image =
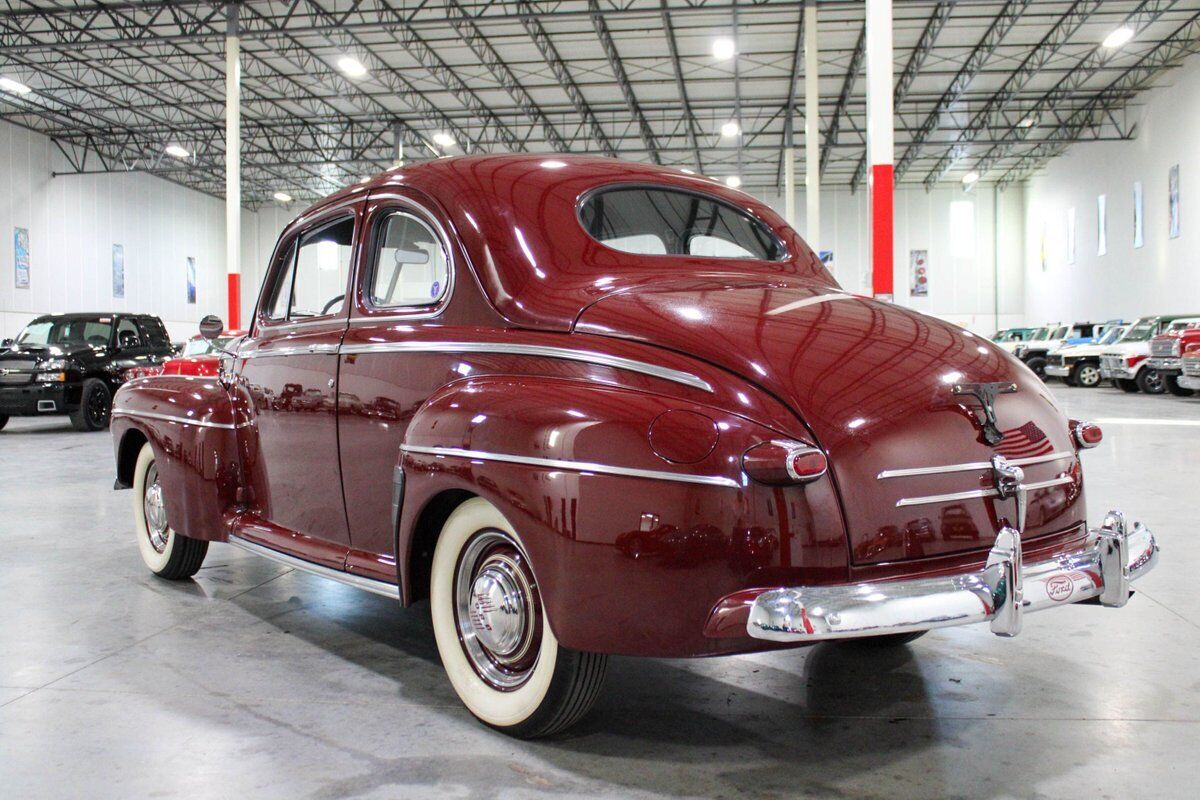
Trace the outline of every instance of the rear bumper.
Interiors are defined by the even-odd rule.
[[[25,386],[0,388],[0,414],[11,416],[34,416],[44,414],[63,414],[70,410],[67,403],[68,397],[67,387],[61,383],[48,384],[44,383],[32,383]]]
[[[760,593],[752,603],[745,629],[751,637],[777,642],[800,643],[834,639],[905,633],[988,621],[997,635],[1013,636],[1020,632],[1023,614],[1090,599],[1110,607],[1122,607],[1131,595],[1130,584],[1153,568],[1159,555],[1154,535],[1139,523],[1129,526],[1120,512],[1112,511],[1105,518],[1103,526],[1092,531],[1086,548],[1029,565],[1022,562],[1020,534],[1008,527],[1000,531],[984,570],[936,577],[835,586],[777,588]]]

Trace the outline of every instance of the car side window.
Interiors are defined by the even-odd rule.
[[[449,276],[448,256],[440,238],[429,225],[409,213],[396,211],[389,213],[376,223],[378,232],[369,289],[369,302],[375,308],[389,308],[423,306],[435,304],[443,298],[448,290]]]
[[[342,310],[350,268],[354,237],[354,218],[351,216],[332,222],[306,234],[300,240],[294,264],[294,273],[287,319],[294,320],[335,314]]]
[[[137,321],[141,332],[143,342],[155,348],[163,348],[170,347],[170,343],[168,335],[163,324],[160,320],[153,318],[142,318]]]
[[[291,295],[294,273],[296,244],[294,239],[288,246],[280,261],[280,266],[277,272],[277,277],[267,301],[264,305],[265,310],[264,315],[269,320],[282,320],[286,318]]]
[[[142,340],[134,320],[127,318],[122,318],[118,324],[117,331],[117,341],[119,349],[127,349],[141,346]]]

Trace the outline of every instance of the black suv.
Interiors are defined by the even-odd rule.
[[[52,414],[68,414],[74,427],[81,431],[96,431],[108,427],[113,393],[132,369],[155,365],[175,354],[162,321],[155,316],[132,314],[77,314],[43,315],[30,322],[14,340],[5,340],[0,346],[0,429],[5,426],[10,416],[40,416]]]

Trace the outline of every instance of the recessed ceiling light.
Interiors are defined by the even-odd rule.
[[[7,77],[0,77],[0,89],[13,93],[22,95],[30,93],[31,89],[29,86]]]
[[[735,121],[730,121],[723,124],[721,128],[721,136],[728,138],[737,137],[741,132],[739,124]]]
[[[966,186],[972,185],[980,180],[980,174],[976,171],[971,171],[962,177],[962,183]]]
[[[731,38],[722,37],[714,40],[712,46],[712,54],[714,58],[724,61],[732,59],[736,54],[736,44]]]
[[[455,139],[450,135],[444,132],[439,132],[432,137],[434,142],[438,145],[444,148],[447,147],[451,147],[455,145]]]
[[[293,198],[288,194],[284,192],[280,191],[273,194],[274,199],[282,203],[288,203],[292,202]]]
[[[355,57],[348,55],[344,55],[338,59],[337,66],[343,73],[352,78],[359,78],[367,75],[367,68]]]
[[[1120,47],[1131,40],[1134,35],[1134,30],[1127,26],[1123,26],[1114,30],[1106,36],[1102,43],[1103,46],[1110,49],[1114,49]]]
[[[739,176],[735,175],[729,175],[724,180],[725,184],[731,188],[738,188],[741,186],[742,182]]]
[[[188,150],[181,146],[173,143],[165,148],[165,153],[176,158],[183,159],[189,158],[191,154]]]

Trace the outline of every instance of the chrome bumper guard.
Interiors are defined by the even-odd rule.
[[[1021,632],[1023,614],[1070,603],[1097,599],[1101,606],[1123,607],[1132,594],[1130,584],[1151,570],[1157,562],[1159,548],[1151,531],[1137,522],[1130,527],[1120,511],[1110,511],[1100,528],[1092,530],[1087,548],[1033,564],[1023,564],[1020,533],[1008,526],[1000,531],[982,571],[937,577],[839,586],[772,589],[760,594],[752,603],[746,630],[754,638],[791,643],[905,633],[987,621],[996,635],[1011,637]]]
[[[1044,368],[1044,374],[1059,377],[1069,377],[1071,370],[1071,365],[1059,365],[1047,364]]]
[[[1177,371],[1182,370],[1182,358],[1178,357],[1152,357],[1147,360],[1147,365],[1151,368],[1162,371]]]

